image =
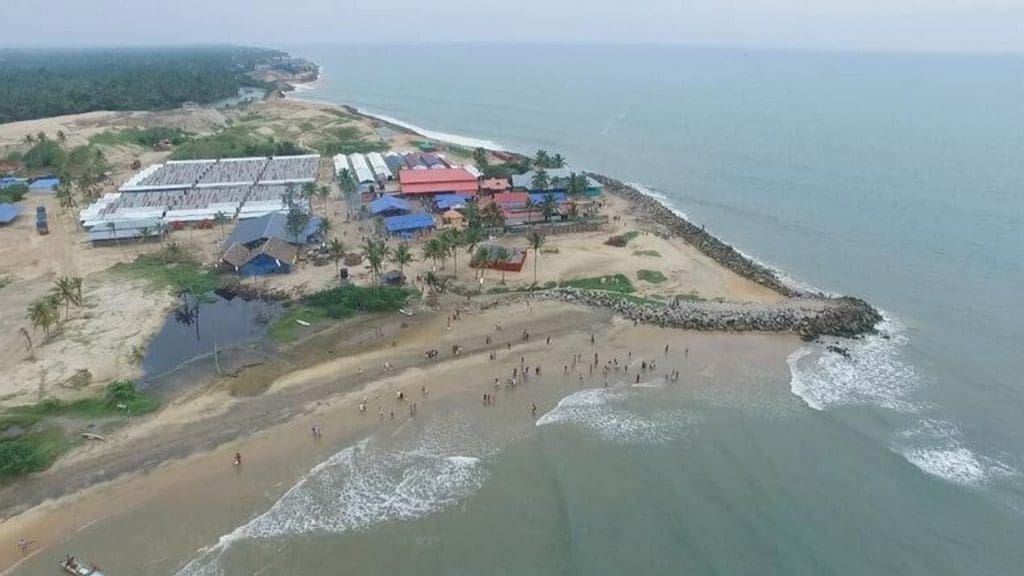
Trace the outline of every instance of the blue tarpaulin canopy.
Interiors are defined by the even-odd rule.
[[[33,181],[29,184],[29,188],[36,191],[43,190],[52,190],[58,186],[60,182],[58,178],[54,177],[44,177]]]
[[[407,215],[388,217],[383,220],[385,227],[390,234],[399,234],[413,232],[420,230],[429,229],[434,226],[434,221],[432,216],[428,214],[411,214]]]
[[[551,193],[530,193],[529,195],[532,203],[538,206],[542,204],[546,201],[548,195],[553,196],[555,202],[561,203],[567,200],[567,194],[563,192],[555,192]]]
[[[394,196],[384,196],[371,202],[369,206],[371,213],[375,215],[392,212],[407,212],[411,209],[409,203],[401,199]]]
[[[0,205],[0,224],[7,224],[14,220],[22,211],[24,207],[8,203],[4,203]]]
[[[464,207],[468,202],[467,198],[458,194],[440,194],[435,197],[435,202],[438,209],[442,211],[454,208]]]

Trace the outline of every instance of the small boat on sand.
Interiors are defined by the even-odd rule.
[[[67,573],[77,576],[105,576],[96,566],[80,561],[69,555],[60,564],[61,568]]]
[[[296,319],[295,322],[302,326],[306,326],[306,327],[310,326],[310,323],[306,321],[300,319]]]

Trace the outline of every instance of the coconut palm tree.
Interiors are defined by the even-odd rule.
[[[313,204],[312,200],[317,194],[316,184],[309,182],[307,182],[302,184],[300,192],[300,197],[306,202],[309,207],[309,210],[312,215],[313,212]]]
[[[480,209],[475,202],[468,202],[463,211],[463,215],[466,221],[468,228],[480,227],[482,224]]]
[[[34,138],[32,134],[26,134],[23,138],[25,142],[25,143],[30,145],[34,143]]]
[[[327,247],[328,254],[331,260],[333,260],[336,266],[336,275],[340,275],[340,261],[345,257],[345,245],[339,238],[333,238],[328,242]]]
[[[325,216],[318,221],[317,230],[318,234],[322,241],[326,241],[331,230],[334,224]]]
[[[58,201],[61,211],[66,213],[72,210],[77,206],[77,202],[75,198],[73,188],[70,182],[63,180],[57,185],[55,192],[55,196]]]
[[[414,256],[409,247],[408,243],[402,242],[393,250],[392,250],[390,258],[393,263],[399,267],[399,270],[404,278],[404,266],[414,261]]]
[[[482,170],[488,166],[489,164],[487,152],[484,148],[478,146],[473,152],[473,157],[475,164],[478,168]]]
[[[498,228],[503,228],[505,225],[505,218],[500,206],[495,202],[491,202],[481,210],[481,217],[484,224],[491,227]]]
[[[70,305],[81,306],[81,302],[80,278],[78,278],[79,283],[76,287],[76,283],[71,277],[63,276],[55,280],[51,293],[56,298],[58,302],[63,302],[65,309],[65,321],[69,318]]]
[[[222,211],[218,211],[214,216],[214,223],[218,225],[220,229],[222,237],[222,242],[226,240],[225,225],[229,219],[226,213]]]
[[[536,151],[533,161],[534,166],[539,169],[542,169],[550,167],[551,158],[549,154],[546,150],[540,149]]]
[[[343,193],[347,198],[355,194],[357,190],[357,184],[351,172],[348,168],[343,168],[338,174],[338,180]]]
[[[57,310],[58,302],[51,297],[43,297],[33,302],[29,307],[28,316],[34,327],[42,329],[45,335],[49,336],[51,327],[55,324],[59,317]]]
[[[431,259],[434,264],[433,268],[436,272],[438,260],[443,259],[445,255],[445,247],[439,238],[435,237],[430,239],[424,244],[423,251],[423,257]]]
[[[440,236],[442,244],[444,245],[446,253],[451,255],[453,259],[454,274],[457,277],[458,272],[457,259],[458,248],[462,245],[462,236],[459,231],[452,229],[447,229],[442,232]]]
[[[551,157],[549,164],[549,168],[563,168],[565,165],[565,161],[562,155],[557,153]]]
[[[524,205],[528,213],[528,222],[532,222],[532,216],[533,212],[536,207],[536,205],[531,198],[528,197]]]
[[[558,209],[558,205],[553,193],[547,193],[544,197],[544,199],[541,204],[541,211],[545,222],[550,222],[553,215],[557,213]]]
[[[571,198],[577,198],[584,195],[586,191],[586,180],[585,176],[580,175],[574,172],[570,173],[567,185],[567,195]]]
[[[372,273],[374,286],[377,286],[380,273],[384,262],[387,258],[389,254],[389,249],[387,245],[383,240],[367,238],[362,245],[362,250],[364,258],[368,261]]]
[[[66,139],[66,135],[62,130],[58,130],[56,133],[56,138],[59,144],[62,146],[66,143],[67,137]]]
[[[533,191],[543,192],[549,189],[550,184],[550,180],[546,169],[541,168],[536,170],[531,180],[530,186]]]
[[[480,227],[468,227],[462,232],[461,237],[462,245],[467,246],[467,253],[472,258],[476,251],[477,246],[483,241],[484,237],[483,233]]]
[[[534,230],[531,230],[527,236],[527,240],[534,253],[533,257],[534,259],[534,284],[537,284],[537,269],[540,252],[546,241],[546,237]]]

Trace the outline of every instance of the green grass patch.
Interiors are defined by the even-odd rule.
[[[606,275],[604,276],[583,278],[564,281],[558,285],[562,287],[568,287],[591,290],[597,290],[627,294],[635,292],[635,289],[629,279],[624,274]]]
[[[51,427],[44,430],[35,431],[23,434],[15,438],[0,440],[0,478],[8,479],[44,470],[50,466],[57,458],[73,444],[57,427]]]
[[[49,467],[59,455],[74,445],[77,439],[68,437],[60,426],[54,424],[51,419],[59,417],[89,419],[127,415],[139,415],[157,410],[160,404],[156,399],[137,390],[133,382],[125,380],[110,382],[102,396],[82,399],[69,402],[51,398],[35,404],[12,407],[0,416],[0,478],[7,479],[43,470]]]
[[[300,320],[308,323],[312,325],[327,318],[323,310],[318,308],[297,304],[292,306],[279,318],[271,325],[268,332],[272,338],[280,342],[286,342],[294,340],[298,334],[305,326],[300,325],[297,321]]]
[[[661,257],[661,255],[658,251],[654,250],[640,250],[632,252],[636,256]]]
[[[634,230],[625,233],[620,236],[628,243],[633,240],[639,236],[641,232]]]
[[[193,255],[171,243],[157,252],[139,255],[133,262],[116,264],[114,270],[128,275],[147,280],[155,284],[169,287],[177,293],[205,294],[221,286],[223,279],[214,272],[202,269]]]
[[[89,142],[93,144],[114,145],[133,145],[151,148],[164,140],[170,141],[175,146],[182,144],[193,138],[194,134],[185,131],[178,128],[155,127],[151,128],[131,128],[120,130],[109,130],[89,137]]]
[[[667,278],[661,271],[641,269],[636,273],[639,280],[654,284],[661,283],[667,280]]]
[[[674,296],[672,300],[679,301],[703,301],[707,300],[696,291],[692,291],[687,294],[679,294]]]
[[[342,125],[330,127],[324,130],[322,137],[313,144],[313,148],[324,155],[349,154],[357,153],[384,152],[390,148],[386,142],[374,140],[368,140],[364,134],[355,126]]]
[[[270,327],[269,334],[278,341],[288,341],[294,339],[302,326],[295,320],[302,320],[311,324],[327,319],[338,320],[349,318],[360,313],[394,312],[402,308],[415,292],[406,288],[386,286],[374,287],[363,287],[350,284],[341,286],[309,295],[293,306]]]
[[[4,288],[10,284],[14,281],[15,277],[9,274],[0,275],[0,289]]]
[[[133,382],[126,380],[120,380],[109,383],[102,397],[85,398],[68,402],[53,398],[46,399],[36,404],[11,407],[4,418],[35,420],[43,419],[47,417],[64,416],[88,418],[94,418],[129,414],[134,415],[148,413],[156,410],[160,403],[154,398],[138,391]]]
[[[278,141],[271,137],[265,136],[242,126],[231,126],[211,135],[194,138],[177,146],[171,155],[171,159],[180,160],[282,155],[294,155],[304,153],[308,151],[289,140]]]

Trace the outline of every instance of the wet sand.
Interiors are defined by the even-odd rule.
[[[204,419],[166,431],[177,439],[165,439],[169,450],[183,450],[182,458],[147,468],[144,464],[154,447],[139,445],[140,471],[44,503],[0,525],[0,556],[0,566],[18,565],[17,574],[50,574],[63,554],[72,553],[96,562],[115,573],[173,573],[198,550],[265,510],[316,464],[367,436],[386,437],[415,431],[409,427],[443,411],[510,430],[532,426],[530,404],[537,403],[538,415],[546,412],[564,396],[582,388],[603,386],[602,365],[613,357],[624,367],[629,351],[633,351],[631,373],[610,371],[610,385],[634,379],[642,358],[654,359],[660,366],[642,375],[642,381],[663,382],[665,373],[680,369],[679,381],[668,385],[707,390],[717,395],[739,393],[756,398],[758,390],[722,390],[721,381],[742,382],[745,375],[773,369],[785,374],[785,357],[800,344],[794,336],[693,333],[634,326],[603,312],[556,303],[501,305],[484,311],[467,311],[446,330],[451,310],[417,316],[397,337],[395,348],[387,341],[358,346],[350,342],[347,355],[325,353],[326,342],[307,341],[303,358],[293,358],[289,366],[266,366],[251,370],[254,379],[270,380],[267,393],[253,398],[231,397],[225,389],[204,396],[209,411]],[[542,365],[542,373],[511,389],[494,389],[494,378],[507,379],[523,357],[530,366]],[[22,536],[34,541],[31,557],[21,559],[15,542]],[[496,406],[484,408],[481,400],[484,392],[497,394]],[[425,362],[423,349],[438,348],[440,360]],[[243,465],[236,471],[231,464],[234,452],[243,454]],[[600,365],[591,377],[588,367],[596,350]],[[314,423],[321,427],[323,437],[314,441],[309,430]],[[458,358],[450,353],[454,343],[464,347]],[[574,353],[583,357],[574,371],[570,363]],[[394,399],[399,389],[409,397],[404,403]],[[409,416],[409,403],[417,402],[417,416]],[[320,355],[320,361],[300,366],[301,361]],[[357,409],[364,396],[368,405],[364,415]],[[524,327],[531,332],[529,341],[521,340]],[[349,337],[363,332],[350,326]]]

